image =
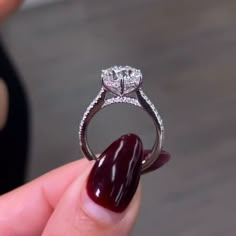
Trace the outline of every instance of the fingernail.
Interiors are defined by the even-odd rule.
[[[133,134],[129,134],[121,137],[110,145],[100,156],[98,160],[94,165],[92,169],[88,178],[87,187],[87,191],[88,195],[94,202],[103,207],[115,212],[121,212],[125,210],[131,201],[137,189],[139,182],[141,173],[141,169],[143,154],[143,145],[139,137]]]
[[[165,165],[169,161],[171,157],[170,153],[169,153],[166,151],[162,150],[158,158],[157,159],[150,167],[145,170],[142,174],[146,174],[147,173],[152,172],[160,168]],[[144,160],[150,152],[150,150],[145,150],[144,153]]]

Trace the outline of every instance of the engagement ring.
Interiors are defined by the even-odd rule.
[[[163,145],[164,133],[164,129],[163,122],[157,110],[153,104],[143,91],[141,87],[143,80],[142,74],[140,70],[133,68],[129,66],[115,66],[102,71],[101,75],[102,81],[102,87],[96,98],[92,102],[88,107],[84,114],[80,124],[79,134],[81,149],[84,155],[90,160],[97,160],[98,158],[91,149],[87,141],[87,130],[89,123],[94,116],[98,112],[102,109],[110,105],[118,103],[125,103],[133,105],[143,109],[152,119],[154,123],[156,134],[156,138],[153,146],[151,151],[143,161],[142,164],[142,171],[144,171],[154,163],[159,156]]]

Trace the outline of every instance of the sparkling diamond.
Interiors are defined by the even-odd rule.
[[[142,82],[142,75],[140,70],[133,68],[129,66],[115,66],[113,67],[112,67],[102,71],[101,78],[102,76],[102,82],[104,86],[108,91],[113,93],[119,96],[122,96],[130,93],[138,89],[140,86]]]

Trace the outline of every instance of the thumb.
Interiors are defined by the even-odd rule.
[[[83,174],[70,185],[62,197],[50,218],[45,228],[43,236],[55,235],[60,236],[70,235],[71,236],[77,235],[100,236],[110,235],[117,236],[129,235],[135,222],[139,209],[141,198],[141,193],[139,183],[143,153],[143,146],[141,140],[136,136],[131,134],[123,136],[110,145],[101,155],[98,161],[94,162],[85,170]]]

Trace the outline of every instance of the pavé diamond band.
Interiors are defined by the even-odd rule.
[[[151,151],[145,159],[142,164],[142,171],[144,171],[154,163],[158,157],[162,148],[164,136],[164,128],[162,120],[156,108],[145,94],[141,88],[143,80],[141,71],[136,69],[129,66],[115,66],[104,70],[103,70],[101,75],[102,79],[102,87],[96,98],[92,102],[88,107],[84,114],[80,124],[79,134],[81,149],[84,155],[90,160],[96,160],[97,158],[95,154],[91,150],[87,141],[87,128],[90,121],[101,109],[113,104],[120,103],[125,103],[134,105],[141,108],[149,114],[153,121],[155,126],[156,134],[156,138],[153,147]],[[113,96],[108,98],[107,95]]]

